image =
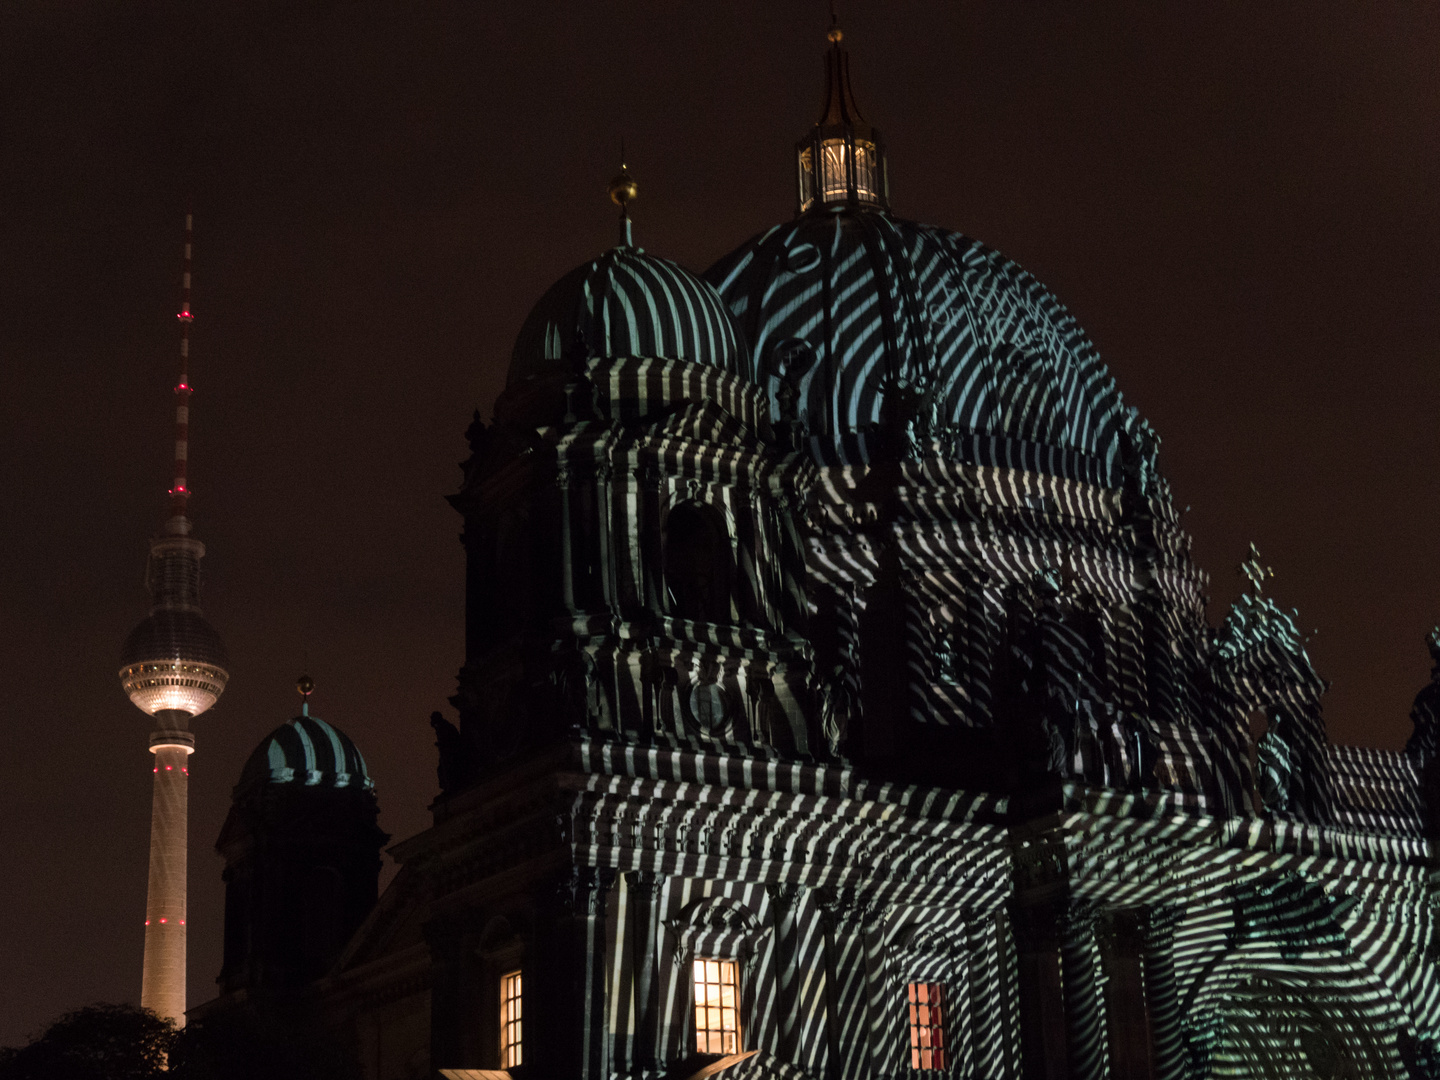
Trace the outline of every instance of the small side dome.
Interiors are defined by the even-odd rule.
[[[315,716],[301,715],[280,726],[263,740],[249,758],[242,772],[237,790],[260,784],[292,784],[309,787],[352,788],[371,791],[374,786],[361,753],[352,740],[336,728]]]
[[[551,287],[527,317],[515,344],[506,386],[565,369],[566,362],[585,357],[634,357],[684,360],[715,367],[750,380],[749,349],[725,304],[711,285],[674,262],[645,254],[641,249],[621,245],[572,270]]]

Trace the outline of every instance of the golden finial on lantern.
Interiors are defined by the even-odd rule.
[[[302,674],[297,681],[296,686],[297,690],[302,697],[302,715],[308,716],[308,706],[309,698],[313,692],[314,688],[314,682],[308,674]]]
[[[630,201],[634,199],[638,192],[638,186],[622,162],[621,171],[610,182],[608,190],[611,199],[624,211]]]
[[[628,171],[625,161],[624,144],[622,139],[621,146],[621,160],[620,171],[610,182],[608,189],[610,198],[620,209],[620,245],[626,247],[633,247],[632,232],[628,212],[628,204],[638,195],[638,185]]]

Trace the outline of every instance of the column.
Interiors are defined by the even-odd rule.
[[[767,888],[774,914],[775,936],[773,957],[776,992],[775,1025],[773,1051],[783,1061],[798,1062],[800,1047],[801,1013],[800,988],[803,976],[797,903],[800,886],[770,884]]]
[[[829,1055],[827,1076],[843,1080],[870,1075],[867,967],[864,908],[852,894],[831,895],[821,901],[820,908],[825,937],[825,965],[827,984]]]
[[[1187,1072],[1182,1035],[1182,1019],[1174,966],[1174,938],[1176,928],[1183,917],[1184,907],[1179,905],[1151,908],[1144,931],[1142,969],[1147,998],[1153,1063],[1153,1076],[1159,1080],[1183,1080]]]
[[[1060,914],[1061,961],[1066,1021],[1067,1053],[1072,1080],[1101,1080],[1106,1075],[1107,1053],[1103,996],[1101,992],[1098,950],[1096,940],[1096,915],[1093,908],[1071,901]]]
[[[813,891],[803,886],[773,885],[768,887],[775,921],[774,973],[776,989],[776,1027],[772,1049],[779,1059],[794,1064],[812,1076],[824,1076],[828,1065],[829,1053],[827,1029],[827,977],[823,956],[817,954],[822,942]],[[807,943],[813,952],[806,954]]]
[[[1106,979],[1106,1020],[1113,1080],[1149,1080],[1154,1075],[1150,1031],[1151,1027],[1143,968],[1144,941],[1149,918],[1144,908],[1115,911],[1101,923],[1098,937]]]
[[[614,872],[588,867],[571,867],[559,880],[547,904],[542,899],[541,930],[536,936],[536,964],[527,964],[525,1023],[525,1062],[527,1076],[555,1080],[604,1080],[610,1073],[610,1049],[605,1012],[605,897]],[[536,970],[533,978],[527,974],[530,967]]]
[[[946,999],[949,1012],[945,1019],[948,1062],[949,1067],[960,1076],[976,1076],[976,1043],[981,1028],[994,1022],[976,1014],[973,1007],[978,1003],[975,990],[977,964],[973,949],[973,920],[968,917],[957,931],[955,947],[958,954],[952,973],[946,980]],[[908,1017],[901,1017],[902,1045],[908,1050]],[[895,991],[897,998],[904,994],[905,987],[897,982]]]
[[[1006,1063],[1010,1032],[1006,1023],[1007,989],[1001,966],[999,931],[996,913],[981,917],[969,924],[970,992],[971,1000],[969,1009],[972,1020],[970,1035],[973,1075],[985,1078],[999,1078],[1012,1074]]]
[[[634,1002],[633,1037],[630,1049],[630,1069],[636,1073],[656,1070],[659,1066],[659,1049],[660,973],[658,969],[662,906],[663,880],[650,873],[635,871],[626,874],[628,927],[627,936],[632,948],[633,994]]]
[[[1040,901],[1027,904],[1013,902],[1010,913],[1016,948],[1021,1028],[1021,1080],[1068,1080],[1067,1033],[1060,950],[1059,915],[1054,901]]]
[[[865,991],[868,1020],[865,1035],[868,1062],[861,1075],[871,1077],[887,1075],[908,1057],[908,1020],[904,1006],[904,986],[897,987],[883,937],[883,908],[866,906],[861,908],[861,933],[865,958]]]
[[[433,921],[423,928],[431,956],[430,1029],[430,1059],[436,1069],[445,1068],[487,1067],[491,1063],[471,1058],[474,1048],[467,1038],[475,1012],[473,996],[474,981],[470,957],[472,952],[470,936],[462,922]]]

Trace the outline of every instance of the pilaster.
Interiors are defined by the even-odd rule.
[[[627,906],[630,922],[626,936],[633,950],[631,957],[633,976],[634,1011],[634,1033],[630,1051],[630,1066],[638,1074],[658,1070],[660,1055],[660,972],[658,968],[661,929],[663,880],[650,873],[635,871],[626,874]]]
[[[863,901],[848,891],[825,894],[820,901],[821,921],[825,936],[825,964],[828,1008],[827,1029],[830,1055],[825,1076],[844,1080],[872,1075],[871,1048],[871,1016],[867,948],[867,928],[873,914]]]
[[[570,867],[556,883],[550,896],[542,899],[540,915],[544,932],[537,934],[535,976],[526,979],[526,995],[534,1004],[525,1011],[526,1074],[533,1080],[602,1080],[609,1075],[611,1052],[605,1007],[605,902],[614,872],[587,867]]]

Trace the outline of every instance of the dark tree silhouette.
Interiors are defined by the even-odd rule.
[[[302,998],[283,1001],[255,1002],[189,1023],[178,1038],[169,1080],[359,1080],[362,1072],[330,1027]]]
[[[129,1005],[97,1004],[63,1015],[25,1047],[0,1048],[0,1080],[358,1080],[362,1072],[324,1022],[301,1000],[283,1003],[252,1003],[191,1024],[180,1030],[150,1011]]]
[[[63,1015],[24,1047],[0,1048],[0,1080],[146,1080],[166,1076],[166,1061],[176,1045],[177,1033],[172,1023],[148,1010],[129,1005],[99,1003]]]

